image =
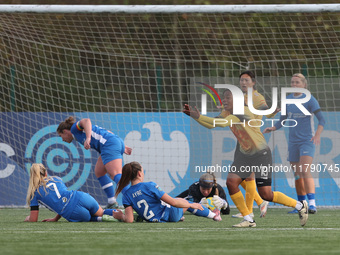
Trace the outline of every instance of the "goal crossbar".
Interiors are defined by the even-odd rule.
[[[0,12],[5,13],[3,12],[13,13],[20,12],[25,13],[29,12],[40,13],[101,13],[105,12],[110,13],[199,13],[254,13],[252,12],[261,13],[293,13],[306,12],[310,13],[315,12],[340,12],[340,4],[275,4],[270,4],[268,5],[0,5]]]

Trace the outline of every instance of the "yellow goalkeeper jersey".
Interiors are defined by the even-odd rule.
[[[262,94],[260,94],[257,90],[253,90],[252,93],[253,105],[255,109],[260,110],[265,110],[269,109],[265,99]],[[244,94],[245,104],[248,104],[248,96],[246,93]],[[257,115],[253,114],[255,119],[259,119],[261,120],[263,116],[261,115]],[[271,118],[275,116],[275,114],[273,113],[265,116],[268,118]]]
[[[201,115],[196,121],[203,126],[209,128],[209,129],[217,127],[229,127],[237,139],[240,145],[240,151],[244,154],[249,155],[253,155],[262,150],[268,147],[265,139],[259,127],[261,124],[260,120],[255,118],[254,114],[251,113],[247,106],[245,106],[244,115],[234,115],[227,111],[223,110],[219,116],[215,118],[205,116]]]

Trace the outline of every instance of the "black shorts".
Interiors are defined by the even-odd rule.
[[[270,171],[268,166],[272,166],[272,156],[270,148],[268,147],[262,150],[251,156],[244,154],[240,151],[238,142],[237,145],[234,156],[234,161],[231,168],[233,170],[232,173],[235,173],[243,179],[247,179],[245,178],[249,177],[254,171],[257,187],[267,186],[271,186],[271,182],[272,172]]]

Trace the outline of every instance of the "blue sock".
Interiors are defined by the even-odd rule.
[[[187,211],[189,211],[191,213],[197,215],[195,216],[207,217],[209,214],[210,210],[207,208],[203,206],[204,211],[203,209],[203,211],[196,209],[188,208]]]
[[[301,201],[306,200],[306,195],[297,195],[298,199],[298,201]]]
[[[308,193],[307,196],[308,200],[314,200],[315,198],[315,193]]]
[[[114,209],[105,209],[103,213],[104,215],[108,215],[112,216],[113,214]]]
[[[113,179],[116,184],[118,185],[119,182],[121,178],[122,174],[116,174]]]
[[[122,174],[119,174],[115,175],[113,179],[116,184],[118,185],[119,182],[121,178]],[[130,185],[126,185],[128,186],[124,187],[121,193],[124,195],[125,191],[130,187]]]
[[[91,221],[97,222],[98,221],[98,217],[96,216],[92,216],[90,220]]]
[[[102,188],[106,194],[108,198],[110,198],[114,197],[114,190],[112,181],[108,175],[106,175],[99,177],[98,180],[99,181]]]
[[[315,207],[316,205],[315,197],[315,193],[309,193],[307,194],[308,200],[308,202],[310,207],[313,206]]]

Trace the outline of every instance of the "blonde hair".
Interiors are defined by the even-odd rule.
[[[45,192],[46,190],[46,183],[52,178],[47,178],[46,175],[46,169],[43,164],[39,163],[33,163],[30,169],[30,173],[29,186],[27,192],[27,194],[26,201],[29,206],[31,200],[33,199],[35,191],[41,186],[44,186]]]
[[[296,77],[300,78],[301,81],[305,84],[305,88],[307,88],[307,80],[303,74],[299,73],[296,73],[292,75],[292,77]]]

